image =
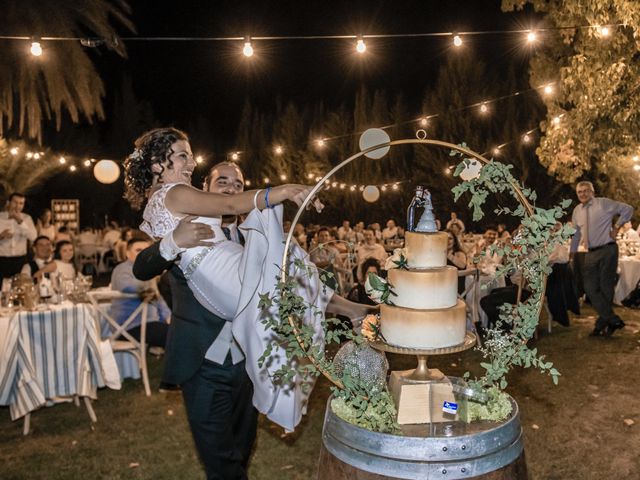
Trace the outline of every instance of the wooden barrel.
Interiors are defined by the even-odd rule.
[[[443,479],[461,479],[472,478],[492,480],[527,480],[528,476],[524,454],[521,426],[516,402],[512,398],[513,410],[509,418],[502,422],[474,422],[468,425],[463,434],[450,436],[420,436],[419,432],[428,430],[425,426],[403,426],[403,436],[374,432],[355,426],[339,418],[331,409],[329,400],[326,410],[323,431],[323,442],[320,454],[317,480]]]

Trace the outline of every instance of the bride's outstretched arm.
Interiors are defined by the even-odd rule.
[[[299,205],[313,187],[295,184],[288,184],[271,188],[268,194],[268,206],[267,202],[267,190],[252,190],[232,195],[204,192],[186,185],[178,185],[170,189],[165,200],[165,205],[174,215],[192,215],[210,217],[225,215],[236,215],[250,212],[254,207],[254,198],[258,208],[261,209],[281,203],[288,199]]]

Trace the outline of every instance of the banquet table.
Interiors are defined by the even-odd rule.
[[[620,304],[629,293],[634,290],[640,278],[640,259],[636,257],[620,257],[618,264],[618,269],[619,279],[614,292],[614,304]]]
[[[88,305],[66,302],[60,305],[49,306],[47,309],[0,314],[0,405],[9,405],[12,420],[18,419],[47,404],[47,400],[73,396],[97,399],[97,388],[105,385],[101,359],[101,349],[96,325]]]

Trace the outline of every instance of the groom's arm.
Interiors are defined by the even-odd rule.
[[[159,242],[157,242],[139,253],[134,263],[133,272],[136,277],[141,280],[149,280],[161,274],[166,270],[170,268],[174,261],[185,249],[200,246],[211,246],[210,242],[203,240],[213,238],[214,234],[210,226],[202,223],[192,221],[197,217],[187,216],[181,220],[175,230],[169,234]]]

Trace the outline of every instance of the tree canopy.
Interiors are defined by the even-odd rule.
[[[87,48],[76,41],[53,41],[43,42],[44,55],[36,57],[29,54],[29,42],[18,40],[5,44],[0,50],[0,135],[7,129],[17,127],[18,134],[40,139],[42,121],[54,119],[59,130],[63,113],[67,113],[75,124],[83,117],[91,123],[94,118],[104,119],[102,100],[105,93],[103,83],[92,62]],[[30,36],[35,40],[47,36],[64,37],[97,38],[102,44],[101,48],[106,48],[124,56],[125,49],[116,32],[114,24],[133,31],[133,25],[129,19],[129,7],[125,0],[58,0],[54,2],[35,0],[7,0],[3,3],[2,18],[2,30],[5,35]]]
[[[546,14],[544,27],[589,26],[593,28],[576,28],[545,31],[541,34],[541,44],[531,61],[530,82],[532,86],[554,83],[554,94],[543,99],[547,109],[546,119],[540,125],[544,134],[537,152],[541,162],[553,176],[568,184],[582,178],[591,179],[596,183],[599,193],[630,202],[638,196],[638,176],[633,172],[634,156],[640,155],[640,1],[621,0],[502,0],[502,8],[506,11],[523,8],[530,3],[535,10]]]

